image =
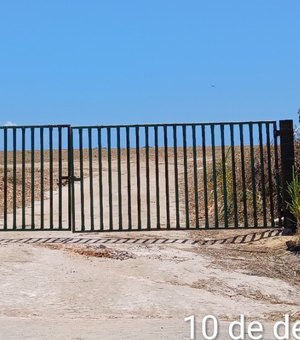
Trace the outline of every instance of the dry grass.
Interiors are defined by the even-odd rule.
[[[241,156],[239,147],[234,148],[235,168],[232,162],[232,148],[227,147],[225,151],[225,157],[216,157],[215,176],[214,181],[214,170],[212,162],[207,164],[207,186],[208,216],[210,224],[215,224],[215,205],[219,211],[217,215],[220,225],[224,224],[226,213],[229,224],[233,224],[236,210],[239,223],[243,223],[245,211],[244,208],[244,201],[246,201],[247,216],[249,225],[254,225],[254,197],[256,201],[256,209],[258,226],[263,224],[263,205],[265,197],[267,221],[270,222],[271,216],[271,201],[277,211],[276,176],[275,166],[274,153],[271,149],[271,163],[268,164],[267,150],[264,147],[263,154],[263,161],[261,164],[259,147],[254,147],[254,162],[252,166],[251,162],[250,147],[245,147],[244,158],[244,172],[243,169]],[[203,225],[204,221],[204,196],[205,190],[203,169],[197,171],[198,179],[198,191],[200,216],[200,220]],[[196,224],[195,195],[193,175],[193,169],[189,169],[189,178],[193,179],[189,182],[189,199],[190,215],[192,223]],[[253,178],[254,176],[255,190],[253,190]],[[227,208],[225,205],[225,195],[227,199]],[[262,163],[264,173],[262,175]],[[269,168],[271,175],[269,178]],[[254,174],[252,178],[252,171]]]
[[[213,258],[213,264],[229,270],[234,266],[235,270],[240,271],[248,275],[260,277],[262,281],[264,277],[279,279],[292,285],[300,286],[300,266],[299,255],[286,251],[286,247],[287,238],[280,236],[261,238],[259,236],[261,232],[257,229],[256,236],[257,241],[251,241],[251,236],[248,242],[243,243],[235,242],[222,242],[222,239],[236,238],[236,236],[247,235],[252,232],[244,229],[242,230],[215,230],[213,234],[209,231],[202,231],[200,235],[202,239],[207,239],[220,240],[213,246],[199,246],[196,251],[202,254]],[[193,231],[191,236],[195,239],[199,239],[199,233]],[[296,235],[288,240],[298,240]]]
[[[32,189],[34,193],[34,200],[40,200],[43,194],[44,199],[47,196],[44,194],[50,190],[50,172],[49,167],[45,166],[43,174],[43,177],[41,177],[41,169],[39,165],[35,165],[34,169],[34,173],[33,182],[31,176],[32,176],[31,167],[30,169],[26,163],[25,178],[22,177],[22,168],[19,166],[16,167],[16,207],[19,208],[22,206],[22,201],[23,199],[22,188],[24,184],[24,195],[25,205],[27,206],[30,204],[32,196]],[[12,167],[9,167],[7,173],[7,202],[8,212],[11,212],[13,208],[14,193],[14,171]],[[0,186],[0,206],[3,207],[4,203],[4,173],[3,168],[0,168],[0,179],[1,177]],[[54,163],[53,174],[53,191],[58,190],[59,177],[58,164]],[[67,174],[67,166],[64,162],[63,167],[63,174]],[[41,183],[43,182],[44,189],[42,193],[41,189]],[[0,209],[0,213],[2,213],[2,209]]]
[[[32,195],[31,191],[34,190],[34,199],[39,201],[42,197],[46,198],[47,194],[50,190],[50,152],[44,149],[43,157],[44,163],[43,177],[41,174],[41,156],[40,151],[34,151],[34,179],[32,183],[32,155],[31,151],[26,151],[23,156],[21,151],[16,151],[16,170],[15,174],[16,178],[16,208],[22,207],[22,185],[25,189],[24,194],[25,205],[30,207]],[[7,180],[7,200],[8,212],[12,212],[13,208],[14,193],[14,168],[13,153],[8,151],[7,156],[8,163]],[[98,149],[91,149],[91,158],[88,149],[83,149],[82,159],[83,161],[83,169],[84,177],[89,176],[89,161],[91,160],[94,171],[98,171]],[[53,191],[57,191],[59,187],[59,154],[56,149],[53,153]],[[0,152],[0,215],[3,214],[4,193],[4,182],[3,152]],[[62,176],[68,176],[68,154],[67,150],[62,150],[61,156],[62,172]],[[80,155],[79,150],[74,150],[74,172],[75,176],[80,177]],[[137,159],[137,150],[132,148],[129,155],[130,161],[130,166],[134,169]],[[165,149],[161,147],[157,149],[158,163],[165,164]],[[169,167],[174,167],[174,148],[167,148]],[[186,148],[188,168],[192,168],[193,148]],[[149,148],[149,164],[155,165],[156,159],[156,152],[154,148]],[[146,148],[139,148],[140,164],[146,165]],[[101,154],[104,172],[108,162],[108,153],[107,149],[103,149]],[[178,165],[183,165],[183,159],[184,157],[183,148],[179,147],[177,148]],[[118,154],[117,149],[111,149],[111,161],[116,164],[118,159]],[[120,149],[121,162],[127,162],[127,149]],[[181,192],[185,190],[183,178],[180,176],[179,180]],[[25,178],[22,177],[22,163],[24,157],[25,163]],[[202,154],[202,150],[199,146],[197,149],[198,156]],[[220,154],[220,149],[216,148],[217,158]],[[41,183],[43,183],[44,191],[41,193]],[[208,152],[211,149],[207,148]]]
[[[231,159],[231,149],[226,147],[226,157],[223,161],[220,147],[215,147],[216,167],[216,180],[217,200],[215,201],[212,160],[212,148],[206,147],[207,198],[208,202],[208,217],[211,225],[215,224],[215,202],[218,209],[218,218],[220,224],[224,223],[225,212],[224,199],[224,183],[226,184],[228,205],[226,210],[229,219],[229,223],[233,223],[234,211],[234,188],[236,188],[237,196],[237,210],[239,219],[242,223],[244,210],[243,203],[244,194],[242,188],[242,167],[239,147],[235,147],[235,170],[236,178],[234,182]],[[16,202],[17,208],[22,207],[22,183],[25,187],[25,201],[26,206],[30,205],[32,185],[34,189],[34,196],[37,201],[42,197],[41,188],[41,181],[44,186],[44,194],[50,191],[50,171],[49,167],[50,155],[49,150],[44,150],[44,173],[41,177],[41,166],[40,151],[34,151],[34,180],[32,184],[31,173],[31,151],[25,151],[25,179],[22,178],[22,152],[16,152]],[[188,183],[185,182],[184,173],[179,173],[179,189],[181,202],[185,202],[186,192],[188,189],[188,199],[190,226],[196,226],[195,203],[195,193],[193,148],[188,147],[186,151],[188,174]],[[258,147],[255,147],[255,160],[254,167],[258,222],[262,223],[263,188],[267,198],[265,203],[270,207],[270,192],[267,157],[264,158],[264,165],[265,175],[262,179]],[[205,195],[202,150],[201,146],[196,148],[197,155],[198,205],[200,226],[205,225]],[[253,223],[253,191],[251,177],[250,147],[245,146],[245,174],[246,178],[245,185],[249,224]],[[8,151],[8,172],[7,176],[8,212],[12,212],[13,204],[14,173],[13,166],[13,153]],[[98,162],[98,149],[91,149],[91,159],[88,149],[83,150],[84,177],[89,176],[89,159],[93,164],[93,168],[97,172]],[[58,190],[59,176],[59,155],[57,149],[53,154],[53,191]],[[80,157],[79,150],[74,150],[74,168],[75,176],[80,177]],[[66,176],[68,172],[68,155],[67,150],[62,150],[62,175]],[[3,207],[4,178],[3,165],[0,169],[0,207]],[[184,155],[183,148],[178,147],[177,151],[178,165],[184,166]],[[169,168],[174,167],[174,148],[168,148],[168,156]],[[165,148],[158,148],[158,163],[165,164]],[[136,149],[131,148],[130,153],[131,168],[135,166],[137,160]],[[102,149],[102,165],[107,168],[108,160],[108,149]],[[156,155],[154,148],[149,148],[149,163],[155,165]],[[146,163],[146,148],[140,148],[139,153],[141,165]],[[274,161],[272,157],[271,182],[271,187],[275,188],[275,180]],[[117,149],[111,149],[111,161],[116,163],[118,159]],[[127,162],[127,150],[123,148],[120,152],[122,162]],[[277,201],[274,191],[272,195],[274,206]],[[223,164],[225,164],[226,175],[223,179]],[[267,214],[268,220],[270,220],[270,212],[268,209]],[[3,152],[0,152],[0,160],[3,160]],[[263,154],[266,156],[266,149]]]

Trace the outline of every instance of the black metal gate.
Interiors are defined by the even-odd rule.
[[[121,126],[73,127],[74,159],[74,175],[81,178],[80,183],[75,184],[74,195],[76,203],[74,226],[75,231],[100,231],[178,229],[258,227],[274,227],[280,205],[277,140],[273,131],[277,131],[276,122],[250,122],[244,123],[167,124]]]
[[[71,230],[75,232],[148,230],[241,228],[265,228],[280,225],[283,212],[283,188],[281,183],[279,155],[277,140],[279,136],[276,121],[253,122],[130,125],[106,126],[18,126],[0,127],[0,230]],[[292,164],[289,159],[289,164],[285,163],[284,174],[291,173]]]
[[[72,166],[70,162],[71,146],[71,127],[67,125],[49,125],[45,126],[8,126],[0,127],[0,173],[1,177],[0,188],[0,230],[6,231],[19,230],[70,230],[72,221],[71,206],[71,188],[68,184],[68,180]]]

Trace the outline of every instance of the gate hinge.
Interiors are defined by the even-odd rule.
[[[274,135],[275,139],[276,137],[280,137],[280,130],[276,129],[274,131]]]

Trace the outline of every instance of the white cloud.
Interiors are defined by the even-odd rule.
[[[17,124],[10,121],[8,121],[3,125],[7,127],[13,126],[17,126]]]

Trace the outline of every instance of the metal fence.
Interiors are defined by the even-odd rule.
[[[63,187],[63,176],[69,176],[70,166],[69,160],[70,148],[70,126],[66,125],[56,126],[18,126],[0,127],[0,173],[1,177],[0,188],[0,230],[50,230],[55,229],[62,230],[71,229],[72,216],[70,207],[71,187],[66,186],[67,190]]]
[[[276,121],[182,124],[164,124],[113,126],[32,126],[0,127],[0,169],[1,173],[0,192],[0,230],[71,230],[75,232],[188,229],[247,228],[275,227],[276,217],[281,224],[282,208],[282,190],[280,182],[280,165],[277,141],[279,135]]]

